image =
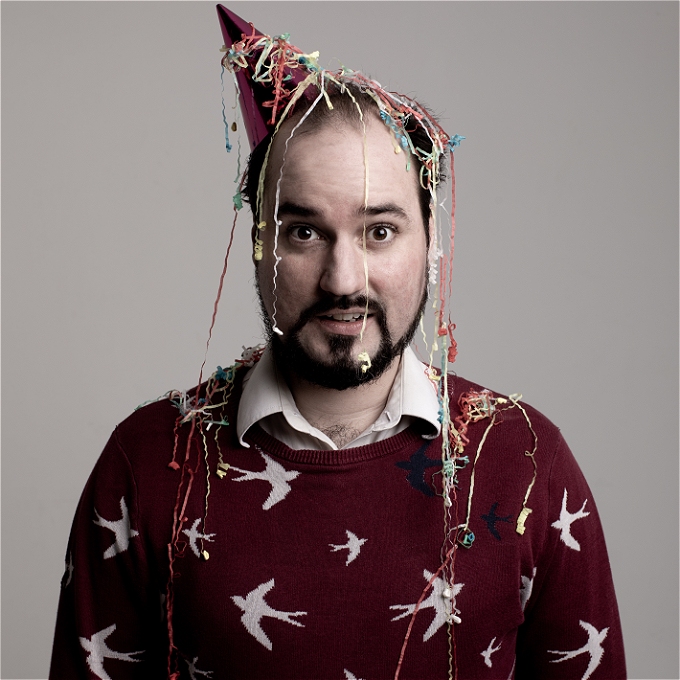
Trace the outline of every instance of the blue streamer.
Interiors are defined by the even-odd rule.
[[[220,80],[221,78],[221,89],[222,113],[225,132],[226,151],[229,152],[232,150],[232,146],[230,142],[228,132],[229,126],[226,117],[226,111],[224,91],[224,75],[225,69],[222,65]]]

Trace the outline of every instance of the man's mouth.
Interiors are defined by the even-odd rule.
[[[358,312],[354,313],[339,313],[335,314],[319,315],[319,317],[323,319],[327,319],[335,321],[350,322],[355,322],[361,320],[363,321],[364,316],[364,312]]]

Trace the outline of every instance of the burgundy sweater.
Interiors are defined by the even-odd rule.
[[[451,510],[451,525],[465,524],[473,467],[474,480],[469,527],[475,538],[469,548],[458,545],[447,564],[442,496],[441,439],[426,440],[413,428],[375,444],[336,451],[292,450],[257,428],[249,437],[250,449],[239,445],[232,425],[196,430],[184,465],[189,423],[175,427],[179,411],[167,398],[141,408],[116,428],[88,481],[76,512],[66,557],[50,676],[51,680],[159,678],[208,679],[382,680],[394,677],[403,651],[399,679],[421,680],[440,678],[623,680],[626,676],[621,629],[603,534],[591,492],[556,426],[523,403],[537,437],[537,476],[526,505],[531,509],[523,536],[516,532],[516,521],[533,475],[533,436],[519,407],[503,411],[489,430],[475,466],[474,459],[491,419],[469,423],[465,452],[470,464],[457,471],[458,484]],[[459,416],[459,396],[482,388],[452,375],[451,415]],[[236,386],[223,422],[234,423],[239,390]],[[173,519],[176,510],[172,587],[168,590]],[[221,478],[216,472],[219,453],[230,467]],[[178,469],[168,467],[176,442]],[[453,588],[445,577],[453,571]]]

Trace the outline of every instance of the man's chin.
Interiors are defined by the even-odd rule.
[[[297,337],[281,339],[277,336],[271,337],[271,345],[276,363],[287,373],[311,384],[330,389],[341,391],[370,383],[379,377],[389,365],[394,357],[378,350],[375,357],[371,357],[371,368],[365,371],[361,370],[363,363],[358,357],[359,352],[356,336],[328,335],[328,349],[320,351],[318,347],[306,349]]]

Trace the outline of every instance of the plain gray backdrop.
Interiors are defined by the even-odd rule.
[[[630,674],[632,678],[678,678],[678,444],[677,440],[678,70],[678,3],[669,2],[232,2],[230,7],[267,34],[290,33],[292,42],[307,51],[320,49],[322,65],[344,64],[372,75],[386,87],[418,97],[439,113],[447,130],[468,137],[456,153],[458,211],[453,307],[460,353],[455,371],[501,392],[520,392],[561,427],[595,493],[606,534],[623,622]],[[2,678],[46,678],[68,530],[79,494],[112,428],[141,402],[197,381],[228,234],[238,155],[225,153],[220,101],[220,34],[212,2],[2,2],[3,337]],[[248,216],[241,218],[207,368],[226,365],[261,337],[252,282]]]

